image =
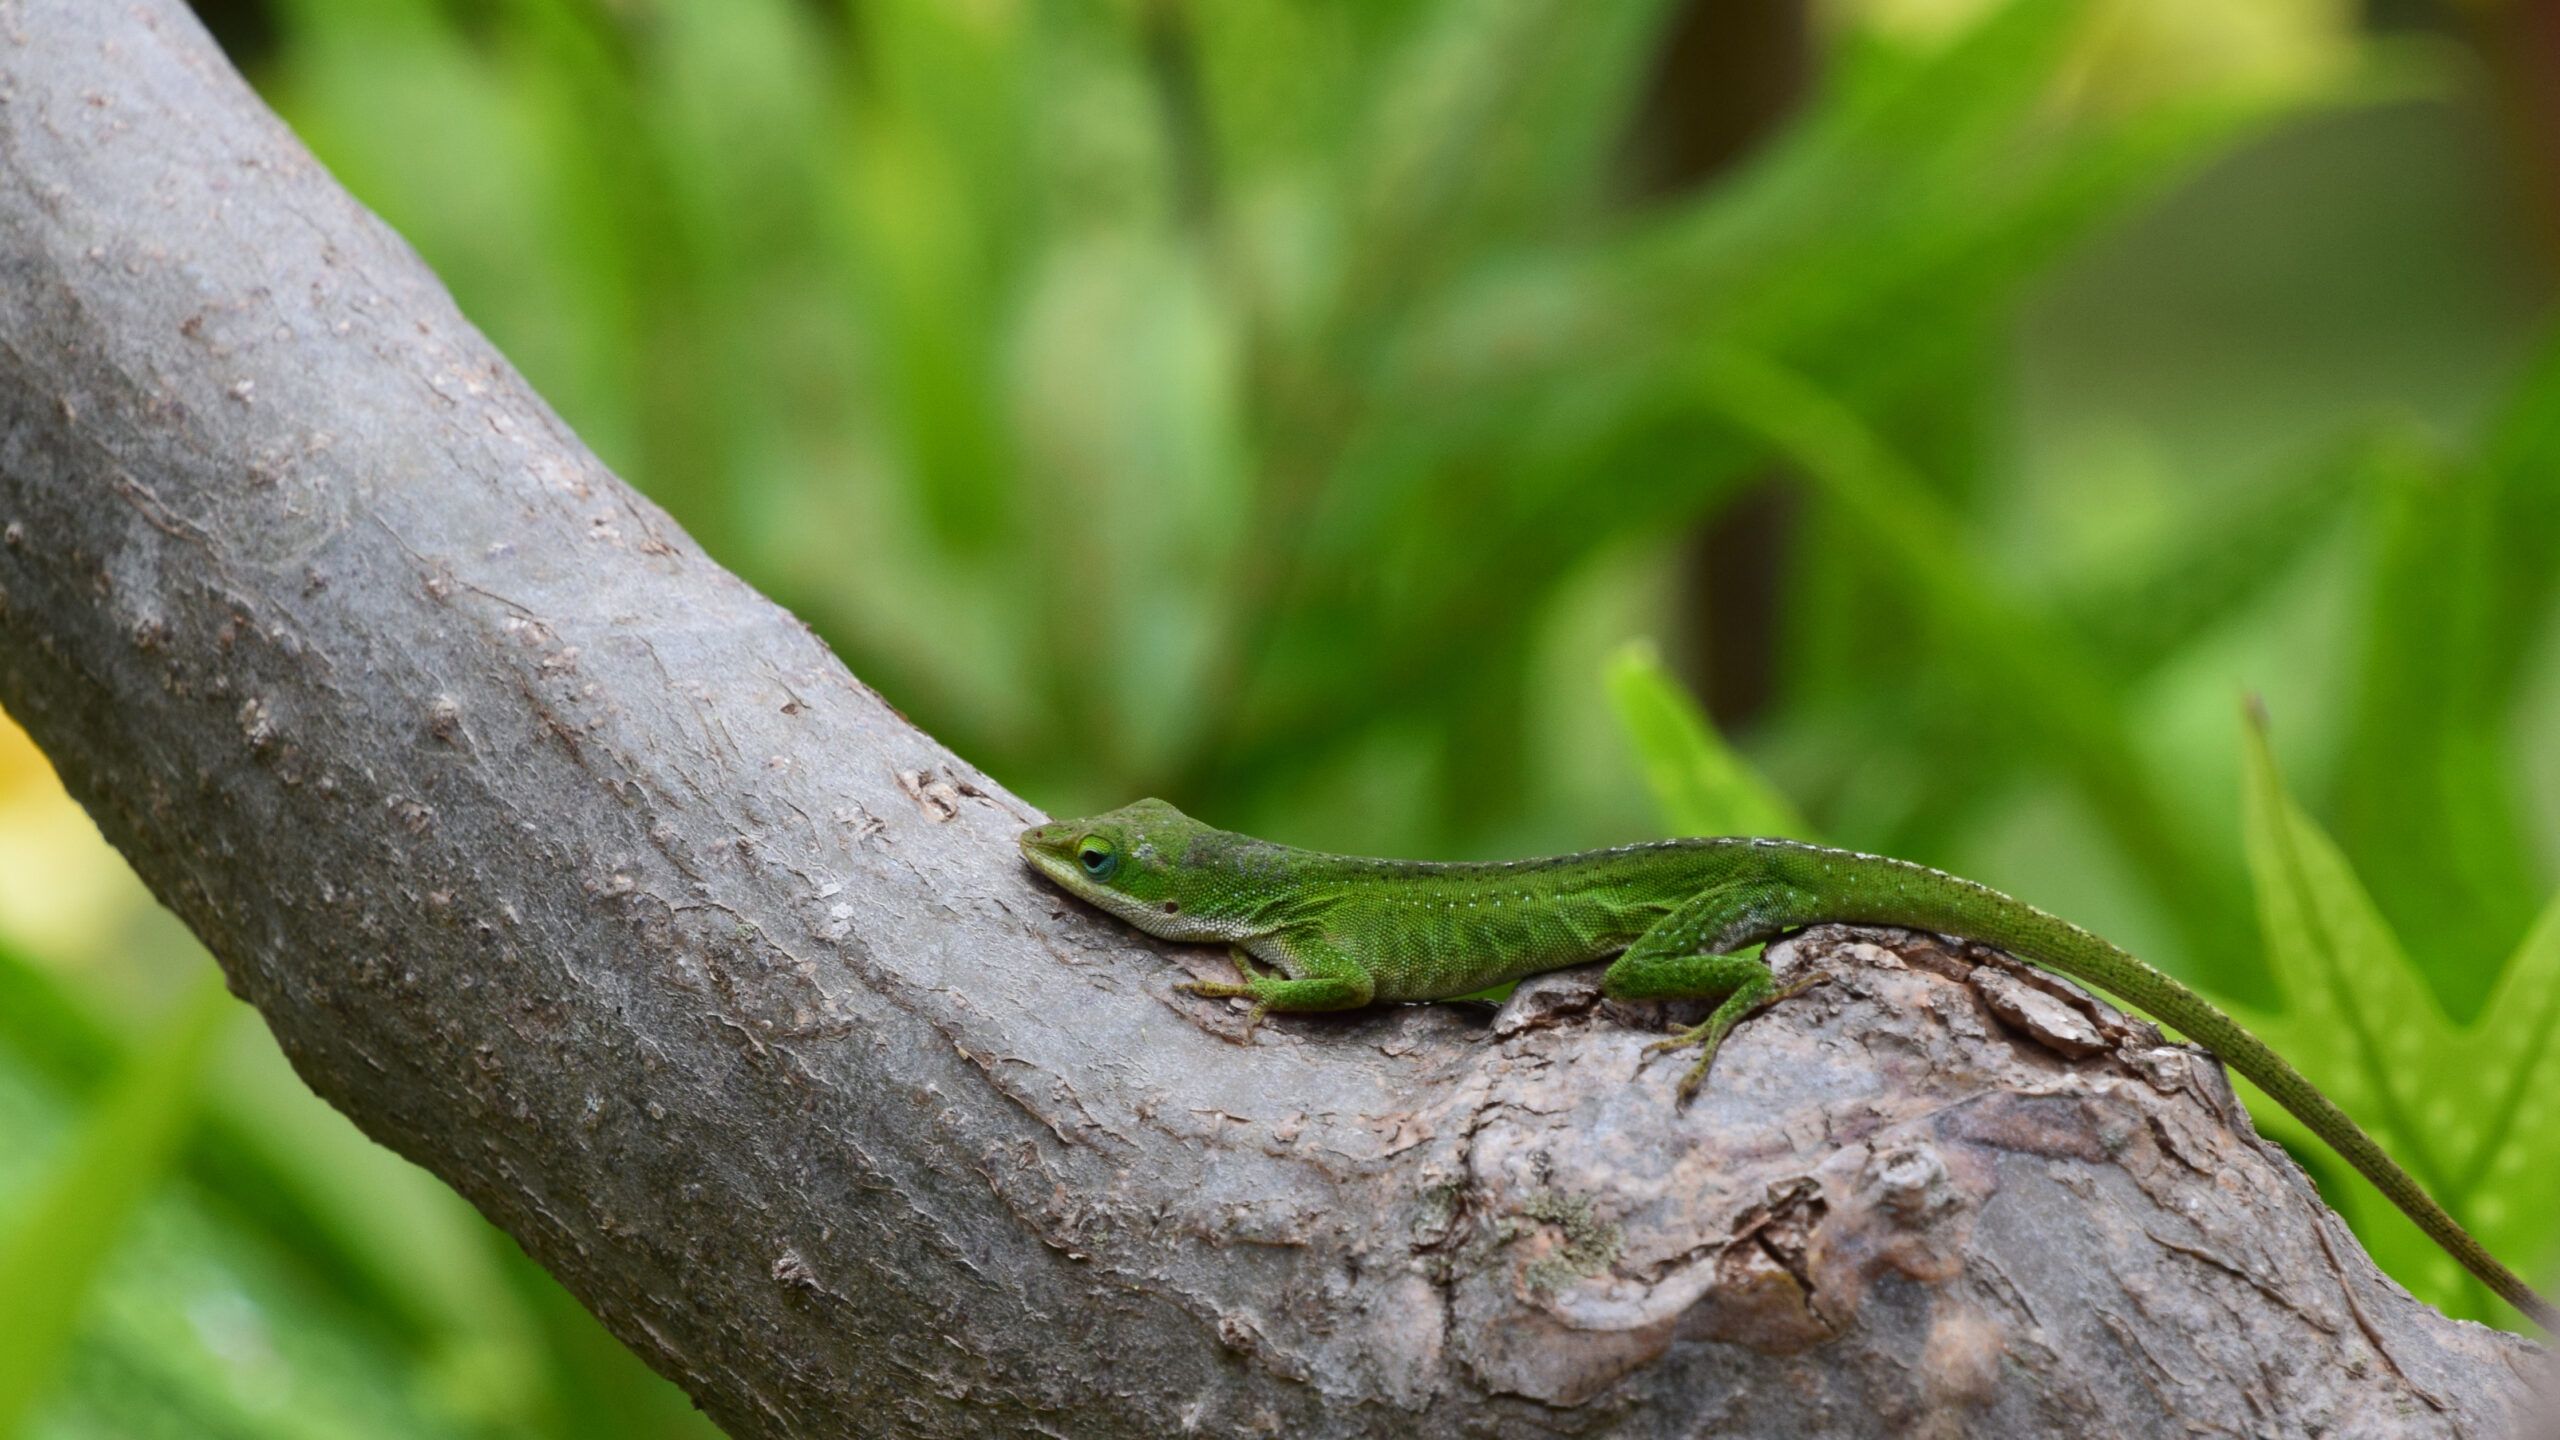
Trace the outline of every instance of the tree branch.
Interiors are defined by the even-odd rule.
[[[316,1091],[468,1196],[736,1435],[1866,1433],[1888,1423],[1987,1432],[2333,1431],[2388,1414],[2395,1433],[2491,1433],[2522,1412],[2536,1346],[2434,1315],[2379,1276],[2289,1163],[2254,1137],[2213,1067],[2061,988],[1920,938],[1818,931],[1775,952],[1841,978],[1745,1028],[1698,1107],[1671,1105],[1672,1069],[1640,1066],[1649,1015],[1614,1013],[1572,975],[1530,985],[1497,1020],[1461,1005],[1271,1023],[1244,1045],[1235,1014],[1169,992],[1182,967],[1224,962],[1150,947],[1039,888],[1010,838],[1035,813],[909,726],[796,622],[721,569],[594,459],[468,324],[408,248],[346,196],[242,85],[177,0],[0,0],[0,695],[152,889],[200,934]]]

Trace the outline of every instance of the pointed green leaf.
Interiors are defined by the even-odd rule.
[[[2287,795],[2263,726],[2253,722],[2246,730],[2244,844],[2257,893],[2268,962],[2287,1004],[2287,1032],[2297,1047],[2288,1057],[2440,1196],[2451,1176],[2439,1145],[2463,1119],[2451,1097],[2422,1095],[2423,1080],[2457,1053],[2452,1027],[2348,864],[2327,836]]]
[[[1638,753],[1648,786],[1670,833],[1686,836],[1747,835],[1812,839],[1812,829],[1787,799],[1732,748],[1664,666],[1652,646],[1639,640],[1622,647],[1607,666],[1606,684],[1619,721]]]
[[[2542,886],[2531,864],[2507,734],[2511,704],[2491,683],[2489,631],[2500,537],[2488,475],[2406,439],[2373,455],[2375,551],[2367,584],[2363,666],[2332,808],[2338,840],[2399,934],[2427,937],[2430,984],[2456,1014],[2470,1015],[2486,995],[2508,950],[2539,908]]]
[[[2286,996],[2287,1014],[2262,1034],[2402,1164],[2425,1189],[2485,1242],[2518,1218],[2470,1187],[2460,1161],[2488,1143],[2491,1115],[2483,1088],[2496,1080],[2481,1062],[2479,1035],[2457,1032],[2336,845],[2287,796],[2261,724],[2248,729],[2244,828],[2270,963]],[[2360,1238],[2398,1280],[2450,1313],[2512,1321],[2513,1317],[2378,1194],[2339,1171]],[[2511,1256],[2522,1253],[2513,1242],[2491,1247]]]

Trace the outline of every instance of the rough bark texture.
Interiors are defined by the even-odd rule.
[[[1262,1434],[2501,1434],[2527,1411],[2537,1346],[2434,1315],[2381,1277],[2289,1163],[2254,1137],[2213,1066],[2065,990],[1923,938],[1819,930],[1777,951],[1840,977],[1742,1031],[1705,1100],[1682,1113],[1632,1017],[1596,1005],[1587,977],[1549,977],[1500,1014],[1455,1005],[1273,1023],[1242,1044],[1236,1015],[1167,988],[1218,957],[1158,950],[1039,888],[1010,846],[1031,811],[903,722],[800,625],[723,571],[595,461],[466,322],[406,246],[342,193],[236,78],[176,0],[0,0],[0,695],[157,894],[201,934],[311,1084],[382,1141],[447,1177],[738,1436]]]

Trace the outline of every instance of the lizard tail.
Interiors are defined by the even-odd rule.
[[[2547,1332],[2560,1332],[2560,1311],[2488,1251],[2353,1120],[2272,1049],[2186,985],[2083,931],[2088,947],[2072,954],[2028,955],[2057,970],[2105,988],[2200,1043],[2261,1088],[2325,1142],[2486,1287]]]
[[[2153,1015],[2208,1049],[2261,1088],[2334,1150],[2480,1282],[2546,1332],[2560,1333],[2560,1311],[2491,1254],[2364,1130],[2272,1049],[2191,988],[2086,930],[1990,888],[1908,862],[1832,851],[1817,853],[1832,866],[1829,883],[1816,888],[1837,897],[1854,891],[1853,915],[1832,906],[1819,920],[1857,920],[1906,925],[1991,943],[2058,973],[2088,982]],[[1863,883],[1838,884],[1842,860],[1853,858]]]

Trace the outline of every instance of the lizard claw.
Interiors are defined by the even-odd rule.
[[[1185,979],[1174,984],[1173,988],[1178,992],[1214,999],[1255,998],[1255,988],[1248,984],[1192,979]],[[1257,999],[1247,1016],[1241,1038],[1244,1043],[1250,1043],[1269,1009],[1267,1004]]]
[[[1704,1084],[1710,1072],[1717,1048],[1709,1045],[1705,1051],[1682,1078],[1675,1090],[1675,1104],[1684,1110]]]
[[[1813,971],[1777,989],[1754,1005],[1753,1014],[1799,995],[1817,986],[1828,983],[1834,978],[1829,971]]]
[[[1677,1102],[1685,1107],[1703,1083],[1724,1037],[1721,1032],[1730,1028],[1711,1019],[1644,1046],[1640,1065],[1649,1064],[1656,1055],[1694,1048],[1703,1052],[1680,1081],[1676,1090]]]
[[[1176,991],[1214,999],[1248,997],[1253,993],[1251,986],[1236,983],[1193,979],[1177,981],[1173,987]]]
[[[1703,1023],[1683,1029],[1666,1038],[1650,1043],[1643,1047],[1642,1053],[1648,1063],[1653,1055],[1688,1048],[1702,1042],[1709,1027]]]

